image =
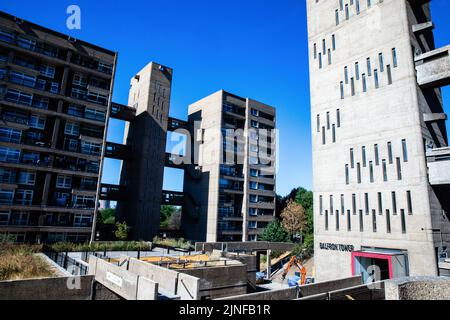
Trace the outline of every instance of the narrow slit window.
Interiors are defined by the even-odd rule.
[[[317,59],[317,45],[318,44],[314,43],[313,48],[313,53],[314,59]]]
[[[362,74],[362,82],[363,92],[367,92],[367,84],[366,75],[364,74]]]
[[[413,214],[412,200],[411,191],[407,191],[407,204],[408,214],[411,215]]]
[[[326,115],[327,125],[327,129],[330,130],[331,126],[330,128],[331,124],[330,117],[330,112],[327,112]]]
[[[345,173],[346,181],[346,185],[349,185],[350,184],[349,173],[349,166],[347,163],[345,166]]]
[[[364,145],[362,148],[362,159],[363,167],[367,167],[367,161],[366,152],[366,148]]]
[[[341,212],[343,216],[345,213],[345,198],[344,194],[341,194]]]
[[[359,80],[360,76],[359,69],[359,63],[357,62],[356,61],[355,66],[356,80]]]
[[[333,143],[336,143],[336,126],[334,123],[332,126],[332,139]]]
[[[346,84],[348,84],[348,78],[349,80],[348,73],[348,68],[346,65],[344,68],[344,79]]]
[[[361,184],[362,183],[361,174],[361,164],[359,163],[357,163],[357,178],[358,184]]]
[[[389,164],[393,164],[393,158],[392,143],[390,142],[387,143],[388,151],[388,156]]]
[[[325,210],[325,230],[328,231],[329,225],[329,221],[328,210]]]
[[[383,54],[381,53],[379,53],[379,64],[380,72],[384,72],[384,61]]]
[[[344,97],[344,83],[342,82],[340,82],[340,88],[341,98],[343,101]]]
[[[383,201],[382,194],[380,191],[378,194],[378,211],[381,215],[383,212]]]
[[[326,49],[326,41],[324,38],[322,41],[322,49],[323,55],[326,55],[327,50]]]
[[[356,194],[352,194],[352,204],[353,214],[356,215],[357,208],[356,205]]]
[[[349,20],[350,16],[348,3],[347,5],[346,3],[345,8],[345,16],[346,20]]]
[[[369,78],[372,74],[371,61],[371,59],[369,58],[367,58],[367,71]]]
[[[376,210],[372,210],[372,222],[373,232],[376,233],[377,231],[377,219]]]
[[[321,194],[319,197],[319,209],[320,215],[323,215],[323,197]]]
[[[354,96],[355,96],[355,82],[353,76],[351,79],[351,95]]]
[[[367,193],[365,193],[365,212],[367,216],[369,213],[370,208],[369,201],[369,194]]]
[[[397,213],[397,207],[396,192],[392,192],[392,204],[393,214],[396,215]]]
[[[334,52],[336,49],[336,38],[334,34],[332,36],[332,48]]]
[[[319,53],[319,68],[321,69],[323,67],[322,62],[322,55],[323,54]]]
[[[356,0],[356,12],[358,16],[360,13],[360,1],[358,0]]]
[[[350,161],[351,167],[353,170],[354,166],[354,162],[355,164],[354,159],[354,150],[352,147],[350,150]]]
[[[339,25],[340,21],[339,16],[339,11],[337,8],[335,11],[335,19],[336,25]]]
[[[374,172],[373,163],[371,160],[369,163],[370,182],[373,183],[374,183]]]
[[[317,132],[320,132],[320,115],[317,115]]]
[[[328,65],[331,65],[332,64],[331,49],[328,49]]]
[[[340,229],[340,217],[339,212],[340,211],[336,210],[336,231],[339,231]]]
[[[393,66],[395,69],[398,65],[397,54],[396,48],[393,48],[392,51],[393,62]]]
[[[349,210],[347,210],[347,230],[350,231],[352,230],[351,223],[351,211]]]
[[[402,174],[401,159],[399,158],[396,159],[397,165],[397,177],[400,182],[402,179]]]
[[[406,218],[405,211],[403,208],[401,211],[401,223],[402,233],[405,234],[406,234],[407,230],[406,229]]]
[[[364,232],[364,219],[363,210],[360,210],[359,213],[359,218],[360,228],[360,232]]]
[[[338,128],[341,127],[341,122],[340,109],[337,109],[336,112],[337,126]]]
[[[380,165],[379,164],[379,151],[378,144],[375,144],[374,146],[375,162],[376,166]]]
[[[388,208],[386,211],[386,223],[387,233],[391,233],[391,222],[390,211]]]
[[[408,156],[407,143],[405,139],[402,140],[402,144],[403,160],[404,162],[408,162]]]
[[[385,159],[383,159],[382,162],[383,179],[384,182],[387,182],[388,181],[387,170],[387,163]]]
[[[323,126],[322,129],[322,144],[325,145],[326,143],[326,133],[325,126]]]
[[[388,83],[390,86],[393,83],[392,78],[391,66],[389,65],[387,65],[387,69]]]
[[[377,88],[378,90],[379,86],[379,82],[378,71],[376,68],[374,71],[374,76],[375,88]]]
[[[333,199],[333,195],[330,195],[330,214],[332,215],[334,212],[334,206]]]

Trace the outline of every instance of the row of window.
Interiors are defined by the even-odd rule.
[[[350,0],[350,3],[348,3],[344,5],[344,0],[339,0],[339,8],[335,10],[335,19],[336,25],[339,25],[341,21],[341,16],[340,12],[344,12],[344,18],[345,20],[349,20],[352,14],[350,11],[350,6],[355,6],[354,13],[354,15],[358,15],[362,12],[362,8],[361,4],[365,2],[366,6],[366,9],[370,9],[372,7],[373,3],[376,0]],[[378,0],[381,2],[384,0]]]
[[[340,98],[344,99],[346,94],[345,85],[350,84],[350,92],[351,96],[355,96],[357,91],[356,86],[357,81],[361,81],[361,89],[363,93],[367,92],[369,85],[368,80],[373,74],[374,88],[376,89],[380,88],[380,74],[386,71],[387,83],[390,86],[393,82],[392,69],[391,64],[385,64],[384,57],[383,53],[379,53],[378,58],[378,68],[372,69],[372,61],[369,56],[366,60],[366,72],[361,72],[360,62],[355,62],[354,69],[354,75],[349,75],[349,70],[348,66],[344,66],[344,81],[340,81]],[[392,56],[392,65],[395,69],[398,65],[398,61],[396,48],[393,48],[391,52]]]
[[[364,232],[364,215],[368,216],[372,214],[373,231],[377,233],[377,215],[382,216],[386,212],[386,219],[387,233],[391,233],[391,213],[396,217],[400,211],[402,226],[402,232],[406,234],[406,211],[409,215],[413,215],[413,209],[411,191],[406,191],[406,197],[407,209],[402,209],[398,210],[397,201],[397,193],[392,191],[391,195],[392,207],[389,209],[384,209],[383,199],[383,195],[381,192],[377,193],[377,209],[371,209],[369,193],[364,193],[364,209],[357,209],[357,198],[356,194],[352,194],[352,209],[345,209],[345,195],[340,195],[340,209],[335,210],[334,205],[334,199],[332,195],[330,195],[329,205],[329,209],[324,209],[323,202],[323,196],[319,196],[319,208],[320,214],[325,216],[325,229],[329,230],[329,217],[335,214],[336,222],[336,231],[340,231],[340,215],[344,216],[347,215],[347,230],[352,231],[352,215],[354,216],[359,213],[360,231]]]
[[[332,123],[330,117],[331,119],[331,113],[329,112],[326,113],[326,126],[322,126],[320,114],[317,114],[317,118],[316,122],[317,130],[318,133],[322,132],[322,144],[325,145],[327,141],[326,136],[326,132],[327,130],[331,130],[332,134],[332,142],[335,143],[337,138],[336,135],[336,130],[341,127],[341,114],[340,109],[336,109],[335,114],[335,122],[337,123]]]
[[[23,35],[19,35],[15,36],[14,32],[2,28],[0,31],[0,41],[10,43],[14,43],[18,46],[22,48],[42,54],[47,56],[65,60],[67,55],[67,51],[46,43],[42,43]],[[102,62],[88,57],[84,57],[78,54],[72,54],[71,62],[88,68],[93,69],[106,74],[111,75],[112,73],[112,65],[107,63]]]
[[[335,34],[332,34],[331,39],[331,47],[327,47],[326,39],[322,39],[322,46],[319,52],[318,53],[318,48],[317,43],[313,43],[313,55],[314,59],[318,59],[320,70],[323,66],[323,59],[326,55],[327,57],[328,65],[332,65],[332,51],[336,51],[336,38]]]
[[[11,70],[12,71],[7,72],[7,70],[2,68],[0,71],[0,80],[4,80],[8,77],[8,82],[15,84],[44,91],[48,91],[54,94],[59,94],[60,86],[58,82],[51,81],[44,79],[38,78],[35,76],[29,75],[25,73]]]
[[[0,211],[0,226],[28,226],[32,224],[31,219],[32,214],[28,211],[16,212],[11,213],[10,211]],[[43,222],[43,226],[69,226],[70,221],[71,215],[66,213],[60,214],[56,214],[50,213],[45,215]],[[77,228],[84,227],[90,227],[92,224],[92,218],[93,218],[91,214],[82,214],[78,213],[73,215],[73,221],[70,225]]]
[[[357,175],[357,183],[360,184],[362,183],[362,167],[369,167],[369,175],[370,183],[375,183],[374,172],[374,166],[380,166],[381,162],[383,181],[388,182],[388,174],[387,172],[388,162],[390,165],[394,164],[393,146],[391,140],[387,144],[387,151],[388,155],[387,159],[380,159],[380,149],[378,144],[374,144],[374,160],[368,160],[366,146],[361,146],[361,162],[355,162],[355,149],[353,148],[350,149],[350,164],[345,164],[345,176],[346,184],[349,185],[350,183],[350,168],[353,169],[356,167]],[[408,149],[406,139],[401,140],[401,147],[403,160],[402,158],[396,156],[395,161],[397,173],[397,180],[403,180],[402,167],[401,162],[408,162]]]

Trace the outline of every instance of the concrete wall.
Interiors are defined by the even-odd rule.
[[[193,276],[200,279],[199,284],[200,299],[215,299],[230,296],[239,295],[247,293],[247,267],[244,265],[232,265],[233,266],[199,268],[193,269],[180,270],[182,273]]]
[[[237,251],[244,252],[267,251],[267,250],[280,251],[291,251],[294,246],[292,243],[287,243],[267,242],[261,241],[259,242],[196,242],[195,247],[196,251],[202,251],[211,252],[215,250],[221,250],[229,252]]]
[[[218,300],[289,300],[294,300],[300,297],[304,297],[316,295],[329,292],[335,290],[346,288],[353,287],[357,285],[361,285],[361,277],[352,277],[348,278],[302,286],[298,288],[290,288],[278,290],[268,291],[244,295],[237,296],[221,299]]]
[[[450,300],[450,278],[414,277],[412,278],[404,278],[392,281],[387,281],[385,285],[386,300]]]
[[[128,300],[157,300],[158,294],[158,283],[144,277],[132,273],[118,266],[109,263],[101,259],[91,256],[89,260],[89,274],[94,276],[95,280],[103,285],[118,295]]]
[[[90,300],[92,282],[94,278],[93,276],[83,276],[81,277],[70,277],[52,278],[12,281],[6,281],[0,282],[0,300]],[[77,283],[80,284],[79,289],[75,288]]]

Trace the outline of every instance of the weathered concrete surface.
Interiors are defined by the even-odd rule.
[[[251,255],[236,253],[223,253],[223,257],[230,259],[236,260],[241,262],[247,266],[247,280],[248,290],[252,291],[256,290],[256,273],[259,272],[259,267],[258,260],[256,255]]]
[[[354,277],[319,283],[302,286],[299,288],[292,288],[262,292],[225,298],[220,300],[282,300],[294,300],[303,297],[312,296],[327,293],[331,291],[346,288],[353,287],[357,285],[361,285],[362,281],[360,276]]]
[[[386,300],[450,300],[450,278],[424,277],[410,277],[396,280],[388,281],[385,284]]]
[[[128,300],[136,300],[140,299],[151,300],[157,300],[158,294],[158,284],[155,282],[130,272],[125,269],[107,262],[90,255],[89,262],[89,274],[94,276],[96,281],[100,283],[118,295]]]
[[[444,86],[450,84],[450,46],[447,46],[428,52],[418,56],[415,58],[417,74],[417,81],[420,86],[429,87],[437,87]]]
[[[201,300],[200,289],[200,279],[196,277],[186,274],[180,273],[178,277],[177,291],[177,295],[179,296],[181,300]]]
[[[434,149],[428,152],[427,151],[427,155],[428,163],[427,161],[430,184],[435,186],[438,185],[450,185],[450,160],[447,159],[450,155],[450,147],[445,147],[447,148],[442,148]]]
[[[231,265],[233,266],[211,267],[191,269],[180,270],[182,273],[190,275],[200,279],[199,284],[200,299],[215,299],[228,296],[241,295],[247,293],[247,269],[246,265]]]
[[[221,250],[229,252],[251,252],[272,250],[275,251],[292,251],[294,244],[290,243],[261,242],[196,242],[195,247],[196,251],[202,251],[211,252],[215,250]]]
[[[178,272],[165,268],[160,267],[156,265],[135,259],[129,259],[128,271],[133,274],[144,277],[155,282],[159,284],[159,287],[165,290],[174,295],[177,295]]]
[[[53,278],[37,279],[13,281],[6,281],[0,282],[0,300],[90,300],[92,282],[94,278],[93,276],[79,276],[75,277],[67,277]]]

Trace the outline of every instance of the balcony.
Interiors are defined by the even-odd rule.
[[[450,147],[445,147],[431,150],[427,152],[428,167],[429,181],[432,186],[446,186],[450,185]]]
[[[116,103],[112,103],[111,106],[111,110],[110,117],[115,119],[132,122],[131,121],[136,117],[136,109],[123,105]]]
[[[445,47],[434,50],[420,55],[415,57],[416,68],[417,72],[417,79],[419,86],[426,88],[436,88],[448,85],[450,84],[450,45]]]

